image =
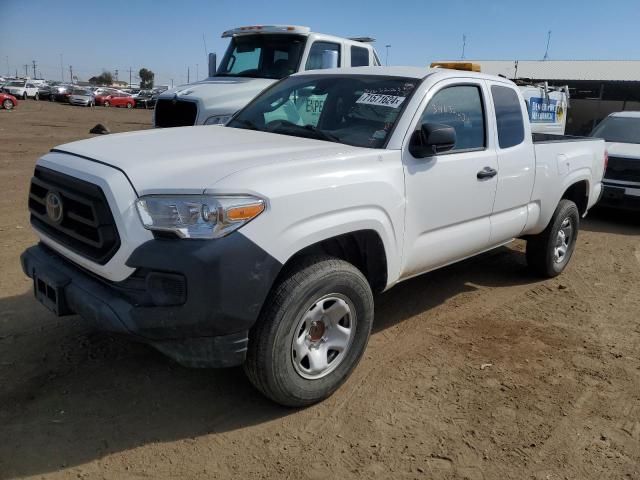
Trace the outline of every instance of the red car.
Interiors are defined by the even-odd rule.
[[[115,107],[120,107],[133,108],[135,105],[135,100],[129,95],[122,93],[114,93],[104,96],[96,96],[96,104],[101,104],[106,107],[114,106]]]
[[[0,108],[3,108],[7,110],[11,110],[15,107],[17,106],[18,102],[16,98],[12,95],[6,93],[0,92]]]

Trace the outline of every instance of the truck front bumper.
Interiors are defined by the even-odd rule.
[[[281,267],[280,263],[242,235],[237,232],[216,241],[204,240],[153,239],[134,250],[126,263],[137,271],[123,282],[110,282],[77,266],[42,244],[27,249],[21,256],[22,269],[34,282],[34,294],[39,301],[59,316],[78,314],[102,330],[130,335],[153,346],[183,365],[193,367],[226,367],[242,364],[245,360],[249,329],[256,321],[268,293]]]
[[[598,204],[599,206],[619,209],[640,211],[640,189],[635,187],[621,186],[605,183],[603,186],[603,194]],[[638,194],[630,194],[630,192],[637,193]]]

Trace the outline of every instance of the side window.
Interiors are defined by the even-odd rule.
[[[499,144],[500,148],[505,149],[522,143],[524,139],[524,128],[521,104],[518,96],[512,88],[493,85],[491,91],[495,108]]]
[[[351,49],[351,67],[365,66],[369,66],[369,53],[368,49],[362,47],[352,46]]]
[[[452,151],[485,147],[485,119],[480,87],[469,85],[458,85],[444,88],[436,93],[431,100],[422,116],[421,123],[436,123],[448,125],[454,128],[456,133],[456,142]]]
[[[26,84],[26,88],[35,88],[34,84],[28,83]]]
[[[313,70],[320,69],[335,68],[340,66],[340,45],[335,43],[317,41],[313,44],[310,49],[308,58],[306,63],[305,70]]]

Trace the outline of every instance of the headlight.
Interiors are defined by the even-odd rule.
[[[265,201],[257,197],[241,195],[217,196],[202,195],[166,196],[158,196],[153,195],[142,197],[136,203],[138,212],[144,227],[150,230],[172,232],[181,238],[206,239],[220,238],[238,229],[262,213],[265,208]]]
[[[230,119],[233,115],[234,114],[227,114],[223,115],[215,115],[208,118],[206,120],[203,125],[225,125]]]

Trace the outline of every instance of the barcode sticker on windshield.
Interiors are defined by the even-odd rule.
[[[387,95],[368,93],[363,93],[361,97],[355,103],[363,104],[380,106],[384,106],[394,108],[398,108],[402,104],[406,97],[397,96],[393,95]]]

